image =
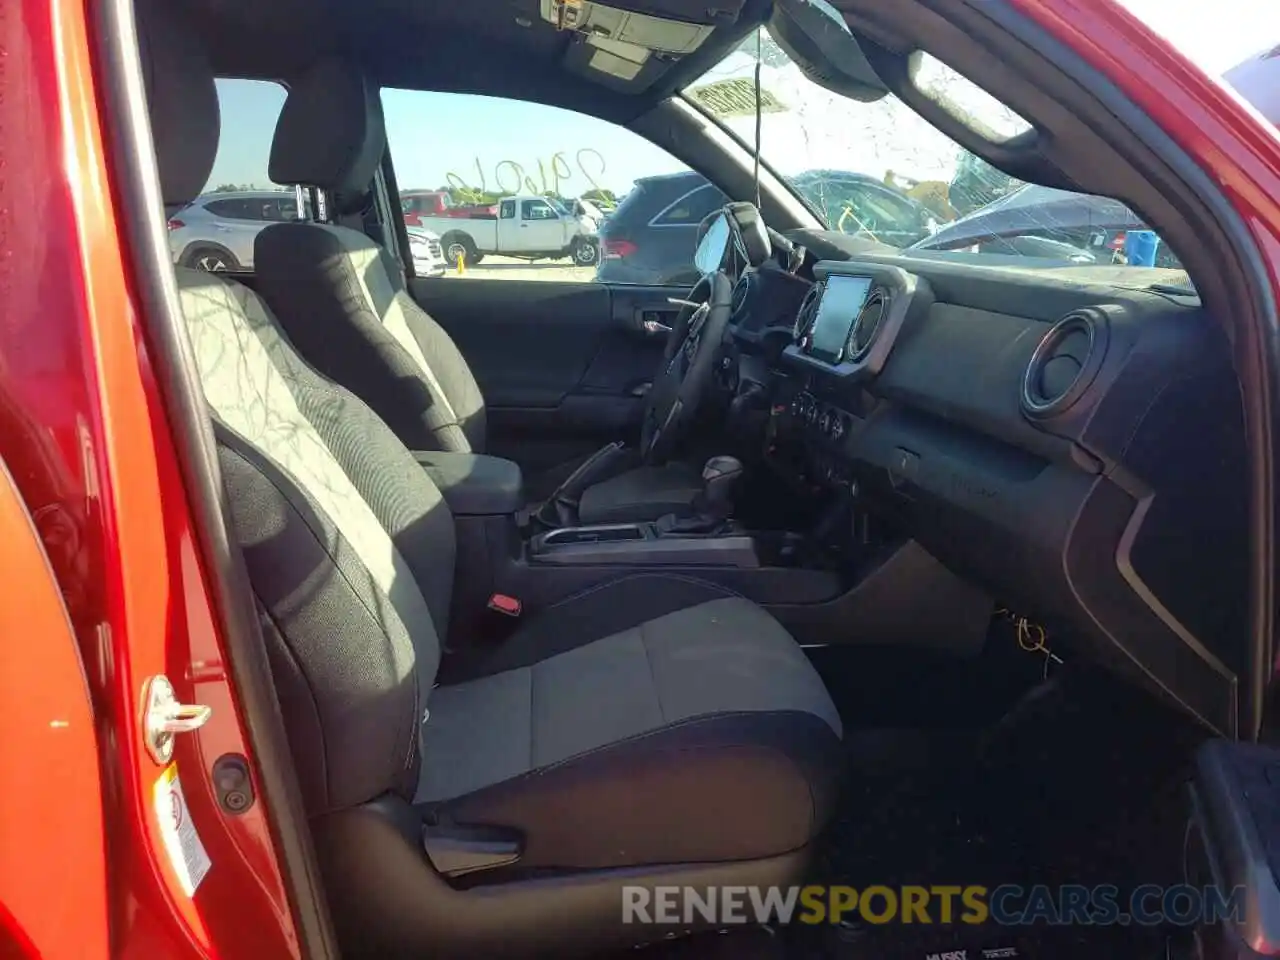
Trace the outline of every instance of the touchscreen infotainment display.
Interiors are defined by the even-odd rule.
[[[871,278],[831,275],[827,279],[812,330],[808,353],[816,358],[835,365],[844,359],[844,350],[853,324],[866,300],[872,284]]]

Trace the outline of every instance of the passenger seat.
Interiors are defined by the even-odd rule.
[[[447,505],[408,450],[359,398],[320,376],[300,358],[267,306],[250,289],[207,273],[175,268],[180,301],[213,423],[234,532],[263,612],[266,644],[332,912],[345,956],[518,955],[636,940],[646,931],[620,923],[623,885],[785,885],[801,877],[813,841],[833,805],[842,759],[840,718],[818,675],[785,629],[756,605],[696,579],[651,574],[609,583],[573,597],[531,619],[489,662],[450,685],[435,686],[454,577],[454,525]],[[220,120],[212,72],[197,39],[168,0],[141,0],[139,30],[161,186],[166,204],[183,204],[198,194],[212,169]]]

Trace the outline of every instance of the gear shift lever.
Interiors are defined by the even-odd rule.
[[[695,513],[692,517],[678,518],[673,514],[662,517],[657,522],[657,527],[661,534],[672,535],[714,535],[721,531],[732,512],[732,491],[742,476],[743,470],[741,462],[732,456],[717,456],[708,460],[702,472],[703,490],[696,498],[693,505]]]
[[[741,478],[743,471],[742,463],[736,458],[731,456],[716,456],[707,461],[701,475],[704,486],[702,493],[695,503],[695,509],[700,517],[719,522],[728,519],[732,512],[732,493]]]

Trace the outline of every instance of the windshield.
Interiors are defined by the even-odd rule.
[[[1159,268],[1132,275],[1140,283],[1190,288],[1190,282],[1172,250],[1123,204],[1111,199],[1025,184],[969,153],[891,94],[876,103],[859,102],[829,91],[808,79],[766,32],[754,34],[716,66],[684,91],[686,98],[750,147],[755,142],[754,77],[758,41],[761,67],[761,159],[793,188],[829,229],[908,251],[909,255],[1014,259],[1019,265],[1072,266],[1126,265]],[[929,67],[931,96],[940,93],[972,114],[965,120],[994,130],[1020,118],[935,59]]]

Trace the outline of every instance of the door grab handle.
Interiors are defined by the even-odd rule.
[[[672,329],[669,325],[660,322],[656,320],[643,320],[642,327],[647,334],[655,336],[669,334]]]

